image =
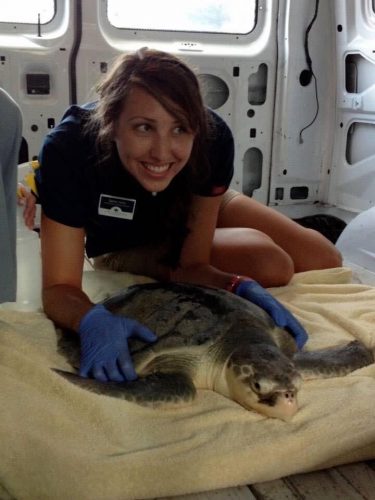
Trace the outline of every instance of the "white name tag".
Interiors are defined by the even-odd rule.
[[[134,214],[136,204],[136,200],[109,195],[101,194],[100,196],[98,208],[98,214],[100,215],[118,218],[122,219],[133,220]]]

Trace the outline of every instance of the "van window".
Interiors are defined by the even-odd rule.
[[[2,5],[0,11],[0,22],[34,24],[40,23],[43,24],[50,22],[54,16],[55,12],[55,0],[10,0],[7,2],[2,2],[7,5]]]
[[[123,0],[108,0],[107,7],[108,20],[114,27],[137,30],[151,30],[197,32],[227,33],[234,34],[246,34],[254,29],[256,22],[256,14],[257,0],[189,0],[188,2],[179,0],[139,0],[130,3]]]

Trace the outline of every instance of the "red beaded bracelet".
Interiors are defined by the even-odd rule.
[[[238,286],[245,278],[244,276],[238,275],[233,275],[229,284],[226,288],[227,291],[232,292],[234,293]]]

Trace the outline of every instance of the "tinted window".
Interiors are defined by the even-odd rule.
[[[7,2],[3,1],[0,10],[0,22],[19,23],[23,23],[38,24],[38,13],[40,16],[40,23],[44,24],[50,21],[54,17],[55,11],[55,0],[8,0]]]
[[[108,0],[108,20],[114,27],[131,29],[148,30],[229,33],[238,34],[247,34],[255,27],[256,17],[256,0],[191,0],[187,1],[173,0],[137,0],[133,2],[127,2],[123,0]]]

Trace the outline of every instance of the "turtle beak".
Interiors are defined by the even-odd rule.
[[[231,371],[227,371],[226,375],[229,397],[237,402],[248,410],[252,410],[268,417],[277,418],[286,421],[290,421],[293,416],[297,413],[298,409],[297,395],[298,389],[293,383],[291,387],[283,389],[279,388],[271,390],[265,394],[261,394],[252,387],[247,384],[238,384],[238,379]]]
[[[253,409],[266,416],[283,420],[287,422],[291,420],[298,410],[297,391],[291,390],[285,390],[273,395],[273,405],[267,404],[267,400],[260,400],[253,404]]]

